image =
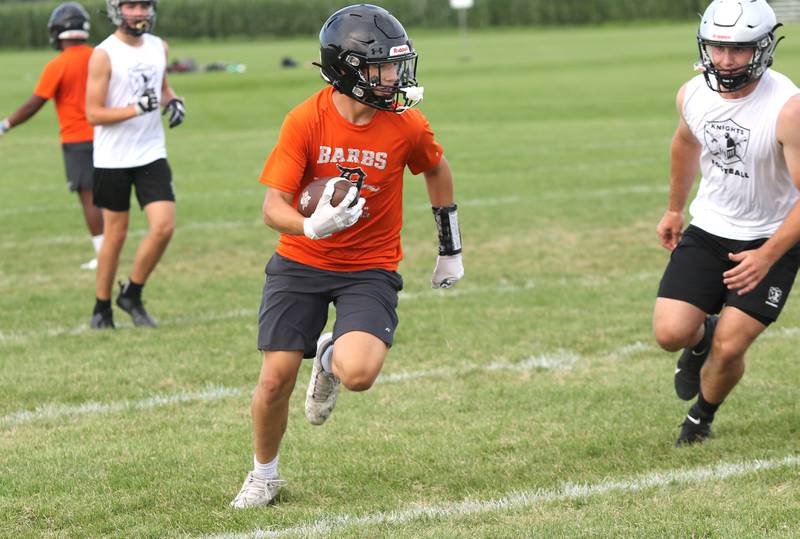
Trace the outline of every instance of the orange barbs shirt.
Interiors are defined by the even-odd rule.
[[[301,189],[315,178],[343,175],[339,167],[358,170],[366,176],[360,195],[366,199],[364,213],[356,224],[325,239],[311,240],[305,237],[281,234],[277,252],[285,257],[310,266],[331,271],[354,271],[377,268],[395,271],[402,257],[400,234],[402,223],[403,173],[407,165],[414,175],[429,170],[440,162],[442,151],[422,113],[414,108],[400,114],[378,110],[369,124],[360,126],[349,123],[337,112],[332,100],[333,87],[326,87],[288,113],[282,127],[278,141],[266,162],[260,178],[261,183],[281,191],[294,194],[293,204],[296,208]]]
[[[67,48],[47,64],[34,91],[35,95],[48,100],[54,99],[60,128],[61,142],[66,143],[93,141],[93,127],[85,118],[86,83],[88,75],[88,62],[93,50],[89,45],[76,45]]]

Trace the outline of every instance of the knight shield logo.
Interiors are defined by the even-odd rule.
[[[768,297],[765,303],[775,308],[779,307],[779,303],[781,299],[782,295],[782,290],[777,287],[770,287],[768,291]]]
[[[743,163],[747,151],[750,134],[750,130],[739,125],[731,119],[720,122],[707,122],[704,129],[705,143],[711,154],[724,164],[729,165],[739,162]]]
[[[129,69],[128,74],[131,87],[134,95],[139,96],[143,94],[146,89],[151,89],[155,90],[156,80],[156,72],[154,66],[140,63]]]

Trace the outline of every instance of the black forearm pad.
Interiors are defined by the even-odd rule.
[[[441,207],[432,207],[432,211],[434,216],[437,228],[439,243],[439,256],[446,256],[458,254],[462,251],[461,239],[457,213],[457,204]]]

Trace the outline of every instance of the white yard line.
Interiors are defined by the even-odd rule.
[[[170,394],[158,394],[139,400],[125,400],[107,403],[92,401],[76,404],[47,403],[39,406],[33,410],[19,410],[0,417],[0,428],[7,428],[30,423],[39,420],[50,420],[65,417],[74,417],[90,415],[100,415],[127,411],[151,409],[181,403],[208,402],[226,398],[249,395],[253,388],[232,388],[219,385],[214,385],[198,391],[182,391]],[[458,376],[475,371],[500,371],[527,372],[535,370],[547,370],[560,371],[569,370],[576,364],[585,360],[580,355],[564,350],[558,350],[551,354],[538,354],[515,362],[498,360],[482,364],[468,362],[462,363],[455,367],[450,367],[381,374],[375,383],[382,384],[401,383],[415,379],[449,376]],[[649,350],[654,347],[640,343],[634,343],[609,352],[599,357],[604,358],[620,358],[641,351]]]
[[[274,538],[301,536],[306,537],[322,536],[349,528],[354,528],[368,535],[378,529],[386,531],[385,526],[403,525],[418,520],[458,518],[492,512],[505,512],[522,510],[546,504],[618,493],[629,493],[678,485],[689,485],[722,480],[779,468],[800,466],[800,456],[792,456],[766,460],[754,460],[737,463],[726,463],[687,469],[675,469],[648,473],[629,478],[612,479],[595,483],[564,483],[561,487],[553,489],[541,489],[510,492],[503,497],[495,499],[465,499],[459,502],[425,506],[418,506],[390,512],[378,512],[364,515],[342,514],[324,518],[310,523],[289,528],[268,530],[258,529],[245,533],[229,533],[207,536],[216,539]]]
[[[137,411],[163,407],[175,404],[203,401],[213,401],[244,394],[243,389],[220,386],[209,386],[201,391],[182,391],[170,394],[158,394],[139,400],[125,400],[107,403],[92,401],[72,405],[53,403],[42,405],[32,410],[22,410],[0,417],[0,428],[12,427],[33,422],[39,420],[44,420],[92,415],[99,415],[129,411]]]

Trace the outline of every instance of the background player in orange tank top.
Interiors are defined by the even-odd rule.
[[[92,184],[93,176],[92,153],[93,129],[85,117],[85,93],[88,61],[93,49],[85,43],[89,39],[90,17],[84,8],[76,2],[69,2],[58,5],[52,12],[48,24],[51,45],[62,53],[47,64],[31,97],[7,118],[0,123],[0,136],[34,116],[48,100],[54,99],[60,127],[63,154],[69,190],[77,193],[83,209],[85,221],[91,235],[95,252],[99,252],[103,239],[103,224],[101,210],[94,206],[92,199]],[[98,261],[94,258],[80,267],[86,269],[95,269]]]

